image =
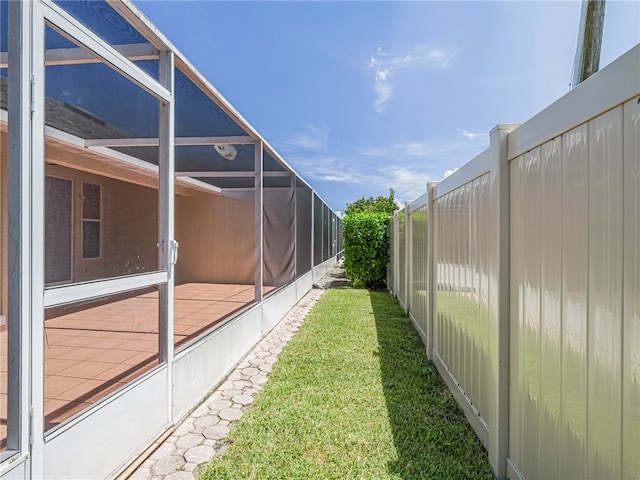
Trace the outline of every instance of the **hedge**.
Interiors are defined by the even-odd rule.
[[[389,241],[387,233],[387,224],[390,216],[386,213],[360,212],[345,216],[343,220],[344,258],[345,273],[355,287],[380,288],[385,286],[386,280],[387,266],[389,259]]]

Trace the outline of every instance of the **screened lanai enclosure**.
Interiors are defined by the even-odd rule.
[[[0,1],[0,463],[1,478],[112,478],[190,411],[290,309],[335,261],[341,250],[341,220],[322,199],[262,137],[129,1],[37,1],[27,2]]]

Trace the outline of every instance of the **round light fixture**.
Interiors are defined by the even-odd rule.
[[[225,159],[230,161],[235,159],[237,155],[237,150],[233,145],[219,144],[215,144],[214,147],[217,152]]]

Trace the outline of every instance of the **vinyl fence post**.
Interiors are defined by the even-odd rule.
[[[398,239],[399,241],[399,224],[398,215],[399,211],[395,210],[393,218],[393,245],[394,267],[393,277],[394,279],[394,297],[398,298],[398,291],[400,280],[400,273],[399,269],[400,265]]]
[[[411,208],[412,201],[405,201],[405,223],[404,227],[405,231],[404,238],[405,246],[404,250],[405,254],[404,265],[405,263],[404,288],[404,303],[406,312],[409,314],[412,297],[412,289],[413,291],[412,282],[413,275],[412,268],[412,255],[413,257],[412,248],[412,230],[411,225],[412,221]]]
[[[437,277],[436,273],[437,265],[435,255],[436,250],[434,242],[436,225],[435,204],[434,198],[437,182],[429,182],[427,185],[427,212],[428,216],[427,225],[427,291],[427,310],[426,347],[428,360],[432,360],[432,354],[434,342],[434,326],[436,318],[436,305]]]
[[[490,185],[489,266],[489,337],[490,362],[489,383],[491,403],[489,415],[489,462],[498,480],[506,478],[506,462],[508,454],[509,431],[509,292],[510,271],[509,266],[510,244],[510,228],[509,217],[510,185],[508,155],[507,149],[509,132],[514,128],[509,125],[498,125],[490,133]]]

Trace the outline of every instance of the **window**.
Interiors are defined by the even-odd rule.
[[[91,259],[100,258],[101,254],[101,186],[89,183],[83,183],[83,205],[82,210],[83,214],[82,243],[83,247],[82,256],[83,259]]]
[[[72,271],[73,219],[73,184],[72,180],[50,176],[45,177],[45,194],[47,201],[45,207],[45,285],[50,285],[68,282],[72,281]]]

